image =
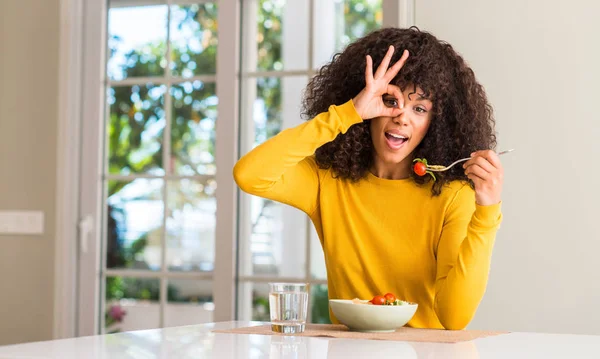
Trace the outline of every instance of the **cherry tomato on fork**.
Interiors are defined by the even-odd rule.
[[[419,176],[423,176],[426,174],[427,170],[426,164],[422,162],[416,162],[414,165],[413,169],[415,173]]]

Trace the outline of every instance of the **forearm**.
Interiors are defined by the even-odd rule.
[[[350,126],[362,121],[355,109],[353,103],[350,101],[340,106],[330,106],[327,112],[322,113],[311,120],[293,128],[285,130],[257,147],[241,158],[235,166],[233,172],[236,183],[245,192],[293,205],[306,211],[310,210],[308,203],[300,204],[315,194],[318,189],[318,180],[316,176],[316,166],[313,161],[306,160],[321,146],[335,139],[338,134],[346,132]]]
[[[486,290],[493,247],[501,215],[499,205],[484,207],[478,206],[468,225],[465,238],[461,242],[458,252],[446,275],[438,278],[436,282],[435,299],[434,307],[439,320],[446,329],[463,329],[472,319]]]

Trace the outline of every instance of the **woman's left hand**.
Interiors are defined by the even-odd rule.
[[[472,158],[466,162],[463,166],[466,176],[473,181],[475,188],[476,200],[476,204],[484,206],[497,204],[501,202],[501,195],[503,183],[503,168],[498,155],[494,151],[488,150],[474,152],[471,156]]]

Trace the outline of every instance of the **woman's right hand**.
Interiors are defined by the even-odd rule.
[[[376,117],[385,116],[394,117],[400,115],[404,102],[403,96],[399,87],[388,83],[396,76],[406,61],[409,55],[408,50],[405,50],[402,56],[392,67],[388,69],[391,60],[394,52],[394,47],[390,45],[389,49],[375,73],[373,75],[373,63],[372,59],[368,54],[366,57],[366,63],[365,78],[366,86],[353,100],[354,107],[363,120],[371,119]],[[384,104],[383,97],[386,93],[396,98],[398,102],[398,107],[389,107]]]

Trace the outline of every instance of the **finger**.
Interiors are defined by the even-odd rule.
[[[497,169],[501,169],[502,165],[500,159],[498,155],[495,151],[489,150],[484,150],[480,151],[477,151],[472,154],[472,157],[476,156],[480,156],[484,158]]]
[[[476,191],[482,190],[491,191],[496,191],[499,185],[501,187],[501,180],[495,176],[486,177],[476,173],[468,173],[467,176],[473,183]]]
[[[400,109],[404,108],[404,97],[399,87],[394,85],[387,85],[386,92],[386,93],[391,95],[395,97],[396,98],[398,102],[398,106]]]
[[[401,115],[402,114],[402,110],[397,107],[384,107],[383,111],[381,111],[381,115],[379,116],[396,117],[397,117]]]
[[[471,180],[475,186],[476,190],[478,188],[481,188],[485,182],[485,180],[481,178],[474,174],[469,174],[468,173],[467,178]]]
[[[486,171],[490,173],[496,172],[497,169],[485,158],[477,155],[475,157],[467,161],[463,166],[465,169],[473,165],[477,165],[484,169]]]
[[[400,115],[402,112],[403,111],[398,108],[385,108],[382,114],[382,116],[392,117],[396,117]]]
[[[481,167],[477,164],[474,164],[470,166],[465,170],[465,174],[468,176],[472,174],[484,180],[486,180],[491,179],[492,175],[492,174]]]
[[[370,55],[368,55],[367,54],[366,59],[365,79],[366,84],[369,84],[373,82],[373,66],[372,59]]]
[[[409,56],[409,52],[408,50],[404,50],[402,57],[388,70],[385,76],[385,81],[389,82],[395,77],[406,62]]]
[[[385,74],[388,69],[388,67],[394,52],[394,47],[390,46],[387,52],[379,66],[376,71],[374,78],[377,79],[382,78]]]

